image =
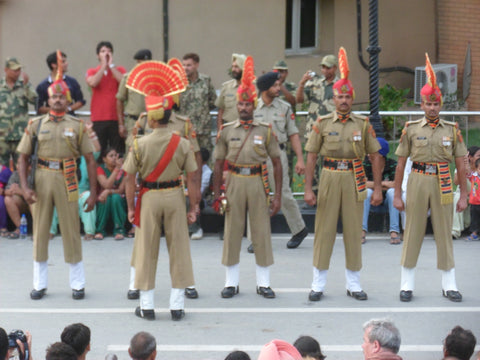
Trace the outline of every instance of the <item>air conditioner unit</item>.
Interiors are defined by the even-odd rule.
[[[437,78],[437,83],[442,93],[444,101],[456,101],[457,97],[457,64],[436,64],[432,66]],[[421,103],[421,98],[420,91],[427,81],[425,69],[425,66],[415,67],[414,101],[417,105]]]

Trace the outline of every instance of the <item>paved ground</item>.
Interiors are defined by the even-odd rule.
[[[200,299],[186,301],[186,316],[182,322],[172,322],[168,311],[169,281],[165,242],[162,242],[157,278],[156,303],[157,321],[150,322],[137,318],[132,313],[138,302],[126,300],[129,272],[129,262],[133,240],[116,241],[111,238],[100,241],[84,242],[84,256],[87,276],[86,299],[82,301],[72,301],[68,283],[68,267],[63,261],[61,239],[58,235],[50,244],[49,285],[47,296],[41,302],[28,299],[32,281],[31,241],[0,239],[0,325],[8,331],[17,328],[31,331],[34,338],[33,353],[36,360],[44,358],[46,346],[56,341],[65,325],[75,322],[85,322],[92,330],[92,348],[88,359],[103,359],[107,352],[116,353],[120,359],[128,359],[127,349],[129,340],[135,332],[142,330],[150,331],[157,339],[160,359],[222,359],[233,349],[245,349],[255,360],[262,345],[275,337],[292,342],[300,335],[311,335],[318,339],[329,359],[361,359],[362,324],[371,318],[388,316],[396,322],[402,333],[401,355],[408,360],[436,360],[441,358],[441,344],[449,329],[458,324],[470,329],[480,338],[480,270],[478,258],[480,242],[469,243],[462,240],[454,241],[458,285],[464,296],[464,301],[458,304],[450,302],[441,296],[441,278],[436,266],[435,247],[431,237],[426,237],[419,260],[414,301],[406,304],[398,300],[400,271],[399,266],[401,246],[388,245],[387,235],[372,234],[363,248],[364,268],[362,274],[363,286],[370,298],[364,303],[345,296],[343,243],[339,234],[334,251],[325,297],[318,304],[307,300],[312,274],[312,234],[295,250],[286,249],[285,244],[289,237],[285,234],[274,234],[273,243],[276,264],[272,267],[272,285],[278,296],[272,300],[263,299],[255,293],[254,256],[246,252],[247,242],[244,242],[241,258],[240,294],[232,299],[222,299],[219,295],[224,283],[224,269],[220,263],[222,244],[217,235],[206,236],[203,240],[191,242],[195,273]]]

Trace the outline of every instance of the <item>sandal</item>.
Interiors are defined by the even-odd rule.
[[[116,234],[114,237],[114,240],[118,240],[116,241],[122,240],[124,239],[124,235],[119,233],[120,234]]]
[[[19,233],[14,231],[14,232],[9,233],[8,235],[8,239],[19,239],[20,235]]]
[[[0,237],[8,237],[9,233],[7,229],[5,227],[4,229],[0,229]]]
[[[95,233],[94,239],[97,240],[103,240],[104,238],[103,234],[99,233],[97,233],[96,235]]]
[[[84,235],[84,239],[85,241],[89,241],[93,239],[94,239],[94,235],[92,234],[86,234]]]
[[[390,240],[390,244],[395,245],[401,244],[401,240],[402,241],[399,235],[395,236],[391,236]]]
[[[129,231],[126,236],[129,238],[134,238],[135,236],[135,231]]]

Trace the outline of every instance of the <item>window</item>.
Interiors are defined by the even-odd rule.
[[[317,6],[318,0],[286,0],[286,53],[289,54],[310,53],[317,47],[318,17],[318,10]]]

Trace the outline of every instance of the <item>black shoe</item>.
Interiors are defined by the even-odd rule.
[[[275,292],[269,287],[257,287],[256,290],[257,294],[261,295],[265,298],[275,298]]]
[[[128,290],[127,294],[127,298],[130,300],[138,300],[140,296],[140,291],[138,290]]]
[[[352,292],[349,290],[347,290],[347,295],[356,299],[357,300],[367,300],[368,298],[367,294],[362,290],[357,292]]]
[[[40,290],[33,289],[30,294],[31,299],[34,300],[38,300],[42,299],[45,294],[47,289],[45,288]]]
[[[85,295],[85,291],[82,287],[82,289],[76,290],[77,289],[72,289],[72,298],[75,300],[79,300],[84,299]]]
[[[186,297],[190,299],[194,299],[198,298],[198,293],[196,289],[194,288],[185,288],[185,292],[184,292]]]
[[[405,302],[410,302],[412,300],[413,296],[413,291],[409,290],[401,290],[400,293],[400,301]]]
[[[307,236],[308,234],[308,230],[306,227],[298,233],[292,236],[292,237],[287,243],[287,248],[292,249],[294,249],[298,247]]]
[[[153,309],[148,310],[144,310],[142,309],[138,306],[135,310],[135,315],[138,317],[143,318],[147,320],[155,320],[155,313]]]
[[[229,287],[225,287],[221,292],[221,297],[224,298],[231,298],[235,295],[239,293],[239,287],[237,286],[235,287],[231,286]]]
[[[322,296],[323,296],[323,292],[317,292],[313,290],[312,289],[308,297],[309,301],[320,301]]]
[[[442,290],[443,296],[449,299],[450,301],[455,302],[461,302],[462,300],[462,296],[460,292],[459,291],[451,290],[446,290],[448,291]]]
[[[171,314],[171,317],[173,321],[180,321],[185,315],[185,313],[183,309],[179,310],[170,310]]]
[[[251,243],[248,247],[247,249],[248,253],[252,253],[253,255],[254,251],[253,244]]]

